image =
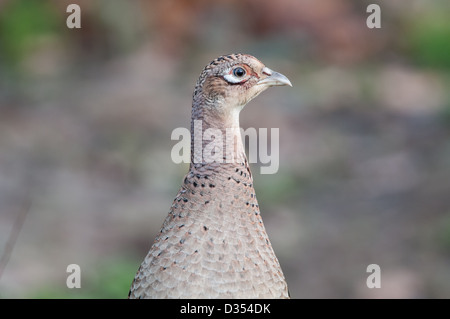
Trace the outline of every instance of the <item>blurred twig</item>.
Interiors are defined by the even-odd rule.
[[[4,248],[3,253],[0,258],[0,280],[1,282],[2,275],[7,265],[13,250],[18,237],[31,206],[31,200],[29,196],[27,196],[23,203],[14,223]]]

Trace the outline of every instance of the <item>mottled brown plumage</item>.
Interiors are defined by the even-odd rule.
[[[210,142],[192,134],[191,159],[190,168],[163,224],[162,228],[148,254],[137,272],[129,293],[129,298],[288,298],[287,284],[264,227],[254,189],[252,177],[238,129],[235,137],[224,138],[227,143],[234,143],[231,151],[223,149],[224,156],[232,156],[233,161],[213,162],[205,161],[197,149],[193,146],[195,141],[204,146]],[[227,128],[239,129],[239,112],[249,101],[270,86],[279,85],[291,85],[286,77],[267,68],[257,59],[249,55],[233,54],[217,58],[205,67],[198,80],[193,96],[191,132],[194,130],[194,121],[201,120],[203,130],[210,128],[219,129],[225,137]]]

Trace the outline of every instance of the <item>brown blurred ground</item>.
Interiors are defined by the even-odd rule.
[[[450,297],[450,60],[448,3],[444,1],[400,1],[382,2],[382,29],[372,30],[365,26],[367,1],[324,0],[240,1],[58,1],[0,1],[0,256],[18,214],[30,203],[30,209],[0,283],[0,297],[126,297],[132,278],[167,213],[188,166],[174,164],[170,158],[172,129],[189,126],[191,93],[203,65],[222,53],[243,52],[255,55],[268,66],[288,76],[295,88],[270,89],[241,112],[241,127],[280,128],[280,171],[274,175],[260,175],[258,165],[253,166],[255,185],[266,227],[285,273],[293,298]],[[78,3],[82,9],[82,30],[69,30],[65,26],[67,4]],[[82,289],[70,290],[65,286],[67,264],[78,263],[82,270]],[[379,263],[382,273],[382,289],[366,288],[366,265]]]

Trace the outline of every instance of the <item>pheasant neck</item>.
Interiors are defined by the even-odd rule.
[[[193,113],[191,124],[191,168],[209,167],[216,168],[224,165],[229,166],[241,165],[247,161],[242,141],[239,123],[239,117],[240,109],[236,108],[229,112],[223,113],[213,109],[204,109]]]

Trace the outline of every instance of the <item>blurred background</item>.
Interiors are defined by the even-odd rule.
[[[218,55],[236,52],[253,54],[269,67],[286,75],[295,87],[270,89],[246,107],[241,114],[241,127],[280,128],[280,170],[274,175],[260,175],[258,164],[252,166],[257,194],[265,225],[285,274],[293,298],[450,298],[450,25],[448,0],[381,1],[381,30],[366,27],[367,5],[378,1],[319,0],[144,1],[106,0],[0,0],[0,265],[0,298],[126,298],[133,277],[161,226],[189,165],[176,165],[170,159],[172,129],[189,126],[192,91],[202,68]],[[66,7],[73,2],[81,6],[81,29],[66,28]],[[75,263],[81,266],[81,289],[66,288],[66,266]],[[381,289],[368,289],[366,266],[375,263],[381,267]]]

